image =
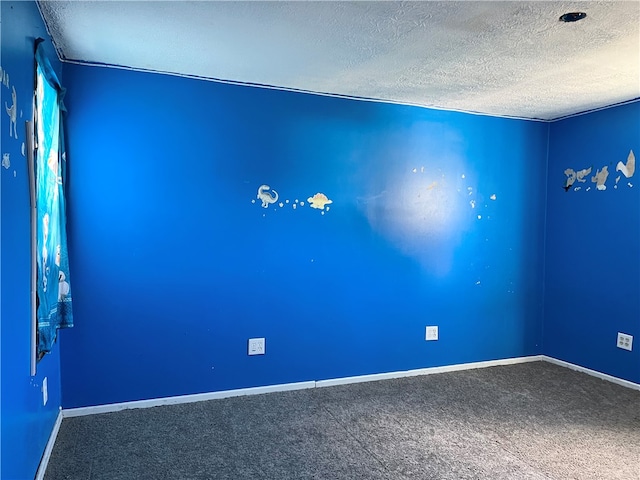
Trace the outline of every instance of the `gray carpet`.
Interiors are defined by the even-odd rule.
[[[357,479],[388,480],[422,479],[561,480],[640,480],[640,392],[544,362],[523,364],[392,380],[234,398],[64,419],[44,480],[196,479],[245,480]]]

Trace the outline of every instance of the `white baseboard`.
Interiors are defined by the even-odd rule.
[[[622,386],[636,390],[640,390],[640,384],[639,384],[597,371],[548,356],[542,355],[542,360],[567,368],[587,374]]]
[[[165,405],[188,403],[233,397],[313,388],[381,380],[464,370],[537,361],[542,360],[542,356],[529,356],[513,358],[426,368],[341,378],[264,386],[188,395],[184,395],[118,403],[67,409],[62,410],[63,417],[67,418],[120,411],[128,409],[147,408]]]
[[[152,399],[84,407],[67,409],[63,409],[63,417],[66,418],[96,414],[114,412],[128,409],[147,408],[165,405],[170,405],[195,402],[241,396],[314,388],[316,383],[312,381],[255,387],[222,391],[166,397]]]
[[[444,366],[432,367],[402,371],[366,375],[331,379],[316,381],[316,387],[322,387],[374,381],[415,376],[426,375],[466,370],[496,366],[533,362],[542,360],[542,355],[521,357],[496,360],[466,363]]]
[[[60,409],[57,417],[51,432],[46,446],[44,451],[36,474],[35,480],[43,480],[51,455],[54,446],[60,427],[63,417],[62,409]]]

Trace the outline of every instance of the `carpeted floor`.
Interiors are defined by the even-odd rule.
[[[640,480],[640,391],[632,390],[545,362],[532,363],[315,389],[225,399],[64,419],[44,480],[91,480],[150,479],[301,480],[305,479],[352,480],[490,479],[495,480]]]

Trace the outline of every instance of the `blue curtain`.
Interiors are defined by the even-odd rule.
[[[37,281],[36,302],[38,333],[38,358],[50,351],[56,339],[58,329],[73,326],[70,280],[67,244],[65,199],[66,157],[62,117],[64,109],[63,102],[64,90],[39,43],[36,49],[35,137],[36,239]]]

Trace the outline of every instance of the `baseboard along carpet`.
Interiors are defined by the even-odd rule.
[[[44,480],[251,480],[296,480],[315,479],[338,480],[460,480],[465,479],[484,480],[640,480],[640,392],[547,362],[528,363],[396,379],[147,408],[63,419]]]

